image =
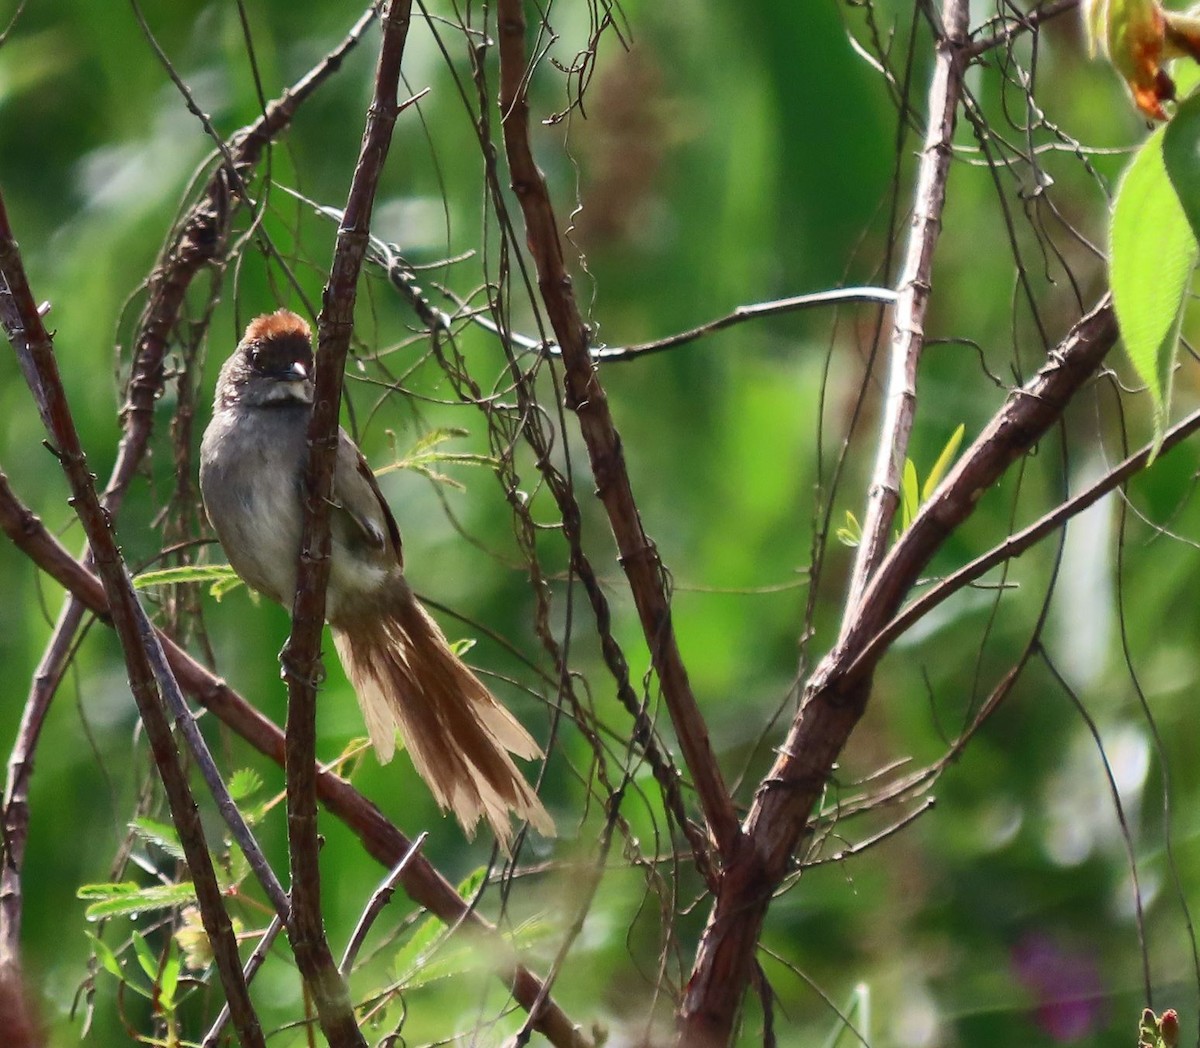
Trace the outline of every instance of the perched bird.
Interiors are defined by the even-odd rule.
[[[382,764],[393,758],[398,731],[417,769],[441,807],[453,811],[470,837],[482,815],[507,851],[513,834],[510,811],[546,836],[554,835],[554,822],[509,755],[536,759],[542,752],[529,734],[452,651],[443,633],[414,596],[404,575],[400,532],[363,455],[344,431],[339,432],[330,523],[332,546],[326,613],[342,663],[355,689],[371,741]],[[314,396],[312,335],[306,321],[283,309],[254,319],[218,375],[213,416],[200,445],[200,486],[207,514],[235,571],[250,587],[289,608],[293,600],[302,527],[308,426]]]

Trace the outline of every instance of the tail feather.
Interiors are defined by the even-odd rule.
[[[508,753],[529,759],[542,756],[537,743],[452,651],[443,633],[401,580],[384,610],[374,607],[369,614],[340,616],[332,631],[336,647],[357,694],[371,741],[381,763],[387,763],[395,753],[397,731],[402,737],[416,769],[443,810],[452,810],[470,837],[480,817],[484,817],[507,852],[513,832],[510,811],[547,837],[555,834],[554,822]]]

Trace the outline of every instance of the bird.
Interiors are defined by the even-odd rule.
[[[514,836],[513,815],[549,838],[556,834],[553,819],[512,758],[532,760],[544,755],[530,734],[453,651],[441,629],[416,598],[406,578],[400,530],[365,458],[346,431],[339,429],[330,513],[331,557],[325,611],[339,658],[356,693],[370,740],[381,765],[393,759],[398,735],[443,812],[452,810],[470,839],[483,817],[507,854]],[[303,521],[308,428],[314,393],[312,332],[305,319],[287,309],[255,317],[218,373],[211,419],[201,440],[199,481],[206,514],[234,571],[254,590],[290,609],[294,595]]]

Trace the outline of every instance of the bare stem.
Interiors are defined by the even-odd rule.
[[[853,618],[868,582],[886,552],[900,498],[900,484],[915,412],[917,369],[925,341],[925,317],[932,286],[933,258],[941,227],[956,119],[965,68],[969,6],[966,0],[945,0],[942,10],[943,34],[937,42],[935,66],[928,101],[928,126],[919,164],[910,237],[898,285],[885,386],[885,405],[860,542],[857,549],[842,628]]]

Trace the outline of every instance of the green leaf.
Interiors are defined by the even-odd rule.
[[[920,498],[920,488],[914,462],[906,457],[904,467],[901,492],[902,506],[901,530],[906,531],[910,526],[918,510]]]
[[[230,778],[228,787],[231,797],[236,801],[244,801],[262,789],[263,781],[261,777],[254,769],[244,768],[235,772]]]
[[[1137,153],[1124,175],[1113,208],[1110,233],[1110,280],[1119,327],[1128,355],[1141,381],[1148,387],[1154,402],[1156,439],[1161,439],[1165,424],[1185,299],[1197,258],[1197,240],[1167,172],[1164,154],[1165,133],[1173,124],[1154,133]],[[1188,166],[1183,154],[1187,137],[1176,139],[1174,165]],[[1194,182],[1195,172],[1180,176]]]
[[[244,581],[235,574],[229,577],[220,579],[212,583],[209,589],[210,595],[219,602],[228,593],[244,585]],[[256,603],[258,596],[253,590],[248,590],[251,600]]]
[[[965,424],[960,424],[947,442],[934,464],[921,489],[921,503],[926,502],[937,487],[957,455],[965,432]]]
[[[1179,104],[1175,115],[1163,132],[1162,155],[1165,169],[1196,239],[1200,239],[1200,94],[1189,98]]]
[[[470,650],[475,646],[477,642],[475,638],[462,638],[451,642],[451,649],[459,659],[463,659]]]
[[[161,1007],[168,1013],[174,1011],[176,1003],[175,998],[180,972],[180,960],[171,947],[172,940],[168,940],[168,946],[169,954],[160,974],[159,981],[159,999]]]
[[[861,542],[862,535],[861,526],[856,517],[851,511],[845,510],[845,524],[836,530],[835,535],[838,541],[851,548],[856,548]]]
[[[439,446],[449,440],[469,435],[469,431],[456,428],[435,428],[420,437],[406,455],[401,456],[395,451],[396,435],[389,430],[389,436],[393,449],[394,461],[375,471],[376,477],[404,469],[412,470],[438,483],[461,489],[463,487],[459,482],[432,468],[435,464],[444,463],[495,467],[498,463],[494,457],[472,453],[458,453],[436,450]]]
[[[157,957],[150,948],[142,934],[136,931],[132,935],[132,940],[136,956],[140,966],[152,983],[157,980],[159,964]]]
[[[125,975],[120,961],[115,953],[102,939],[90,932],[84,932],[92,942],[94,953],[104,969],[108,971],[120,980],[124,981]]]
[[[476,952],[474,945],[466,942],[438,950],[449,931],[439,918],[428,917],[418,925],[409,939],[396,954],[394,968],[398,980],[408,987],[413,988],[470,970],[474,965],[473,956]],[[457,892],[462,899],[469,901],[478,891],[486,876],[486,867],[479,867],[458,885]]]
[[[145,572],[133,578],[135,588],[144,589],[153,586],[191,584],[208,582],[226,585],[232,581],[235,585],[241,582],[233,568],[227,564],[215,565],[188,565]]]
[[[145,818],[137,818],[130,824],[133,831],[143,842],[154,845],[168,855],[181,862],[186,862],[186,857],[176,830],[172,825]]]
[[[84,910],[86,919],[93,921],[106,917],[137,914],[149,910],[172,908],[196,901],[194,887],[190,882],[142,887],[132,882],[120,882],[85,885],[78,889],[76,897],[92,903]]]
[[[466,901],[471,901],[483,884],[487,875],[487,867],[481,866],[472,871],[456,888],[459,897]]]

